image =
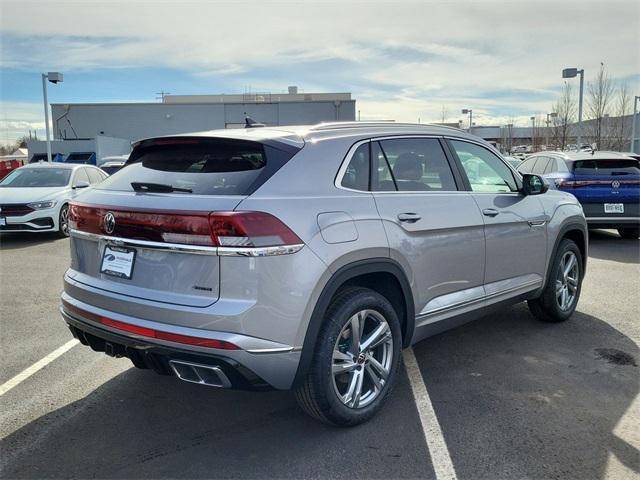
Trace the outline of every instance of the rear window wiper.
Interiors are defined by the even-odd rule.
[[[167,193],[176,192],[192,193],[192,190],[188,188],[175,187],[171,185],[167,184],[163,184],[142,182],[132,182],[130,184],[134,191],[139,192]]]

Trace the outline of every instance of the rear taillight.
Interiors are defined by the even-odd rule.
[[[557,188],[562,189],[571,189],[575,188],[576,184],[576,182],[572,180],[564,179],[560,178],[556,178],[554,181]]]
[[[227,247],[259,247],[280,246],[302,244],[302,240],[277,218],[267,213],[261,212],[212,212],[209,217],[212,235],[217,245]]]
[[[121,238],[187,245],[249,248],[301,245],[303,241],[279,219],[269,213],[250,211],[206,212],[128,211],[71,203],[69,211],[69,224],[72,229],[84,232]]]

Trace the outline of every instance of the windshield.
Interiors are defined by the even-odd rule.
[[[0,187],[59,187],[66,186],[69,182],[71,173],[71,169],[63,168],[21,168],[14,171],[3,179],[0,183]]]

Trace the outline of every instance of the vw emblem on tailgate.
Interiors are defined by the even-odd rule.
[[[620,187],[620,181],[616,180],[614,180],[611,184],[612,188],[617,189]]]
[[[114,231],[116,222],[113,213],[109,212],[104,216],[103,221],[103,226],[106,233],[110,234]]]

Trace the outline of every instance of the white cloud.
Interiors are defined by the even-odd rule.
[[[470,106],[489,123],[501,121],[509,112],[547,112],[557,88],[561,86],[560,70],[567,66],[584,67],[589,78],[603,60],[613,76],[622,78],[640,74],[640,1],[490,1],[302,2],[183,2],[139,1],[23,2],[3,1],[0,28],[5,37],[0,58],[4,66],[27,70],[42,70],[44,65],[66,71],[101,68],[167,67],[180,69],[201,77],[225,78],[236,83],[239,92],[245,84],[281,90],[281,76],[273,80],[273,72],[284,73],[294,81],[314,62],[343,62],[346,68],[327,68],[318,72],[301,88],[352,90],[363,116],[411,121],[439,119],[441,104],[446,104],[455,121],[460,107]],[[514,97],[492,96],[492,92],[519,89]]]

